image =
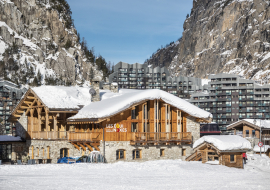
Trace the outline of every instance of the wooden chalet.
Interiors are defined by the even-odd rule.
[[[242,154],[245,153],[251,149],[251,147],[250,142],[245,139],[241,137],[232,135],[230,136],[225,135],[223,136],[205,136],[198,140],[194,145],[194,153],[187,157],[185,161],[202,161],[202,163],[217,164],[222,165],[230,167],[243,168],[243,159]]]
[[[26,145],[29,150],[29,156],[33,159],[51,159],[54,164],[58,158],[68,156],[72,157],[87,154],[96,149],[105,155],[107,162],[112,162],[119,159],[130,160],[139,159],[176,158],[180,158],[190,152],[193,141],[199,138],[200,129],[199,122],[211,122],[211,114],[194,106],[183,100],[172,95],[162,91],[162,96],[155,96],[155,94],[160,95],[160,91],[156,90],[153,97],[147,97],[147,90],[133,93],[120,94],[114,97],[91,103],[88,89],[77,87],[47,87],[30,88],[12,113],[11,121],[16,123],[18,135],[26,139]],[[170,103],[170,97],[173,103]]]
[[[262,134],[262,141],[265,142],[266,145],[270,145],[270,121],[266,120],[252,119],[244,119],[239,121],[238,121],[227,126],[227,130],[230,130],[234,132],[234,135],[238,135],[243,137],[246,138],[253,138],[260,139],[260,130]]]

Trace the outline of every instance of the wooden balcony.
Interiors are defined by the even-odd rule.
[[[131,133],[131,141],[130,139],[131,144],[164,144],[175,143],[173,144],[187,143],[187,144],[192,142],[192,134],[189,132],[182,132],[184,133],[178,132],[161,132],[157,133],[153,132],[142,133],[138,132],[139,133]]]
[[[53,131],[48,131],[50,132],[42,131],[32,131],[34,132],[29,132],[28,137],[28,139],[39,140],[66,140],[74,142],[97,142],[101,140],[102,140],[102,133],[96,132],[88,132],[90,133],[84,132],[78,132],[60,131],[55,132]]]
[[[47,140],[67,140],[69,133],[70,132],[64,131],[56,131],[58,132],[50,131],[33,131],[28,133],[28,139]]]
[[[68,138],[69,141],[78,142],[99,142],[103,137],[101,132],[93,132],[89,133],[81,132],[70,132]]]

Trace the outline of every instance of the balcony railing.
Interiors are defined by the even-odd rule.
[[[178,132],[157,132],[159,133],[152,132],[142,133],[144,132],[140,132],[136,133],[131,133],[131,142],[134,143],[177,143],[184,142],[191,143],[192,141],[192,136],[190,132],[182,132],[184,133]]]
[[[71,141],[82,141],[93,142],[102,140],[103,136],[102,138],[102,133],[98,132],[87,133],[83,132],[71,132],[69,135],[68,140]]]
[[[60,131],[55,132],[53,131],[47,131],[49,132],[43,131],[32,131],[34,132],[29,132],[28,137],[28,139],[37,139],[43,140],[41,139],[50,140],[59,140],[78,141],[82,141],[91,142],[98,141],[102,140],[102,136],[101,133],[97,132],[88,133],[86,132],[78,132]]]

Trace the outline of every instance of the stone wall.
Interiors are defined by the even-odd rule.
[[[26,139],[26,135],[28,122],[28,118],[29,117],[25,116],[25,111],[21,117],[20,117],[18,121],[15,125],[16,129],[16,135],[22,137],[20,138]]]
[[[105,142],[105,154],[106,162],[111,163],[116,162],[116,151],[120,149],[124,149],[126,152],[126,156],[125,161],[134,161],[132,157],[132,154],[133,150],[137,149],[141,150],[142,159],[136,159],[136,161],[147,161],[151,160],[170,159],[181,159],[183,160],[192,153],[192,149],[191,145],[171,145],[149,146],[136,146],[130,145],[130,141],[117,142],[119,141],[112,141],[108,142]],[[100,147],[100,151],[103,155],[104,154],[103,143],[101,143]],[[160,150],[164,149],[165,153],[164,157],[160,155]],[[183,156],[182,153],[183,149],[187,150],[186,151],[186,156]]]
[[[196,121],[197,120],[193,117],[187,117],[186,128],[187,128],[187,132],[191,132],[192,133],[193,143],[200,138],[200,123]]]
[[[64,148],[68,148],[69,150],[69,156],[72,157],[78,157],[83,155],[84,154],[88,154],[91,152],[87,149],[89,148],[86,148],[86,151],[83,151],[81,147],[80,150],[79,150],[72,145],[72,144],[67,141],[57,141],[39,140],[27,140],[26,144],[29,149],[29,153],[30,159],[32,156],[32,145],[34,148],[34,159],[48,159],[48,149],[49,151],[49,159],[52,159],[52,163],[57,163],[57,161],[60,157],[60,149]],[[43,153],[43,148],[44,150],[44,156]],[[49,148],[49,149],[47,148],[48,146]],[[38,153],[39,151],[39,155]]]

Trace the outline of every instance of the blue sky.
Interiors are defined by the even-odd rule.
[[[89,48],[94,47],[95,53],[103,56],[108,61],[114,62],[116,64],[120,61],[130,63],[142,63],[154,53],[159,48],[173,41],[175,41],[182,36],[184,22],[187,14],[190,14],[193,0],[108,0],[67,0],[73,13],[72,16],[74,20],[76,28],[82,37],[84,37],[88,43]]]

